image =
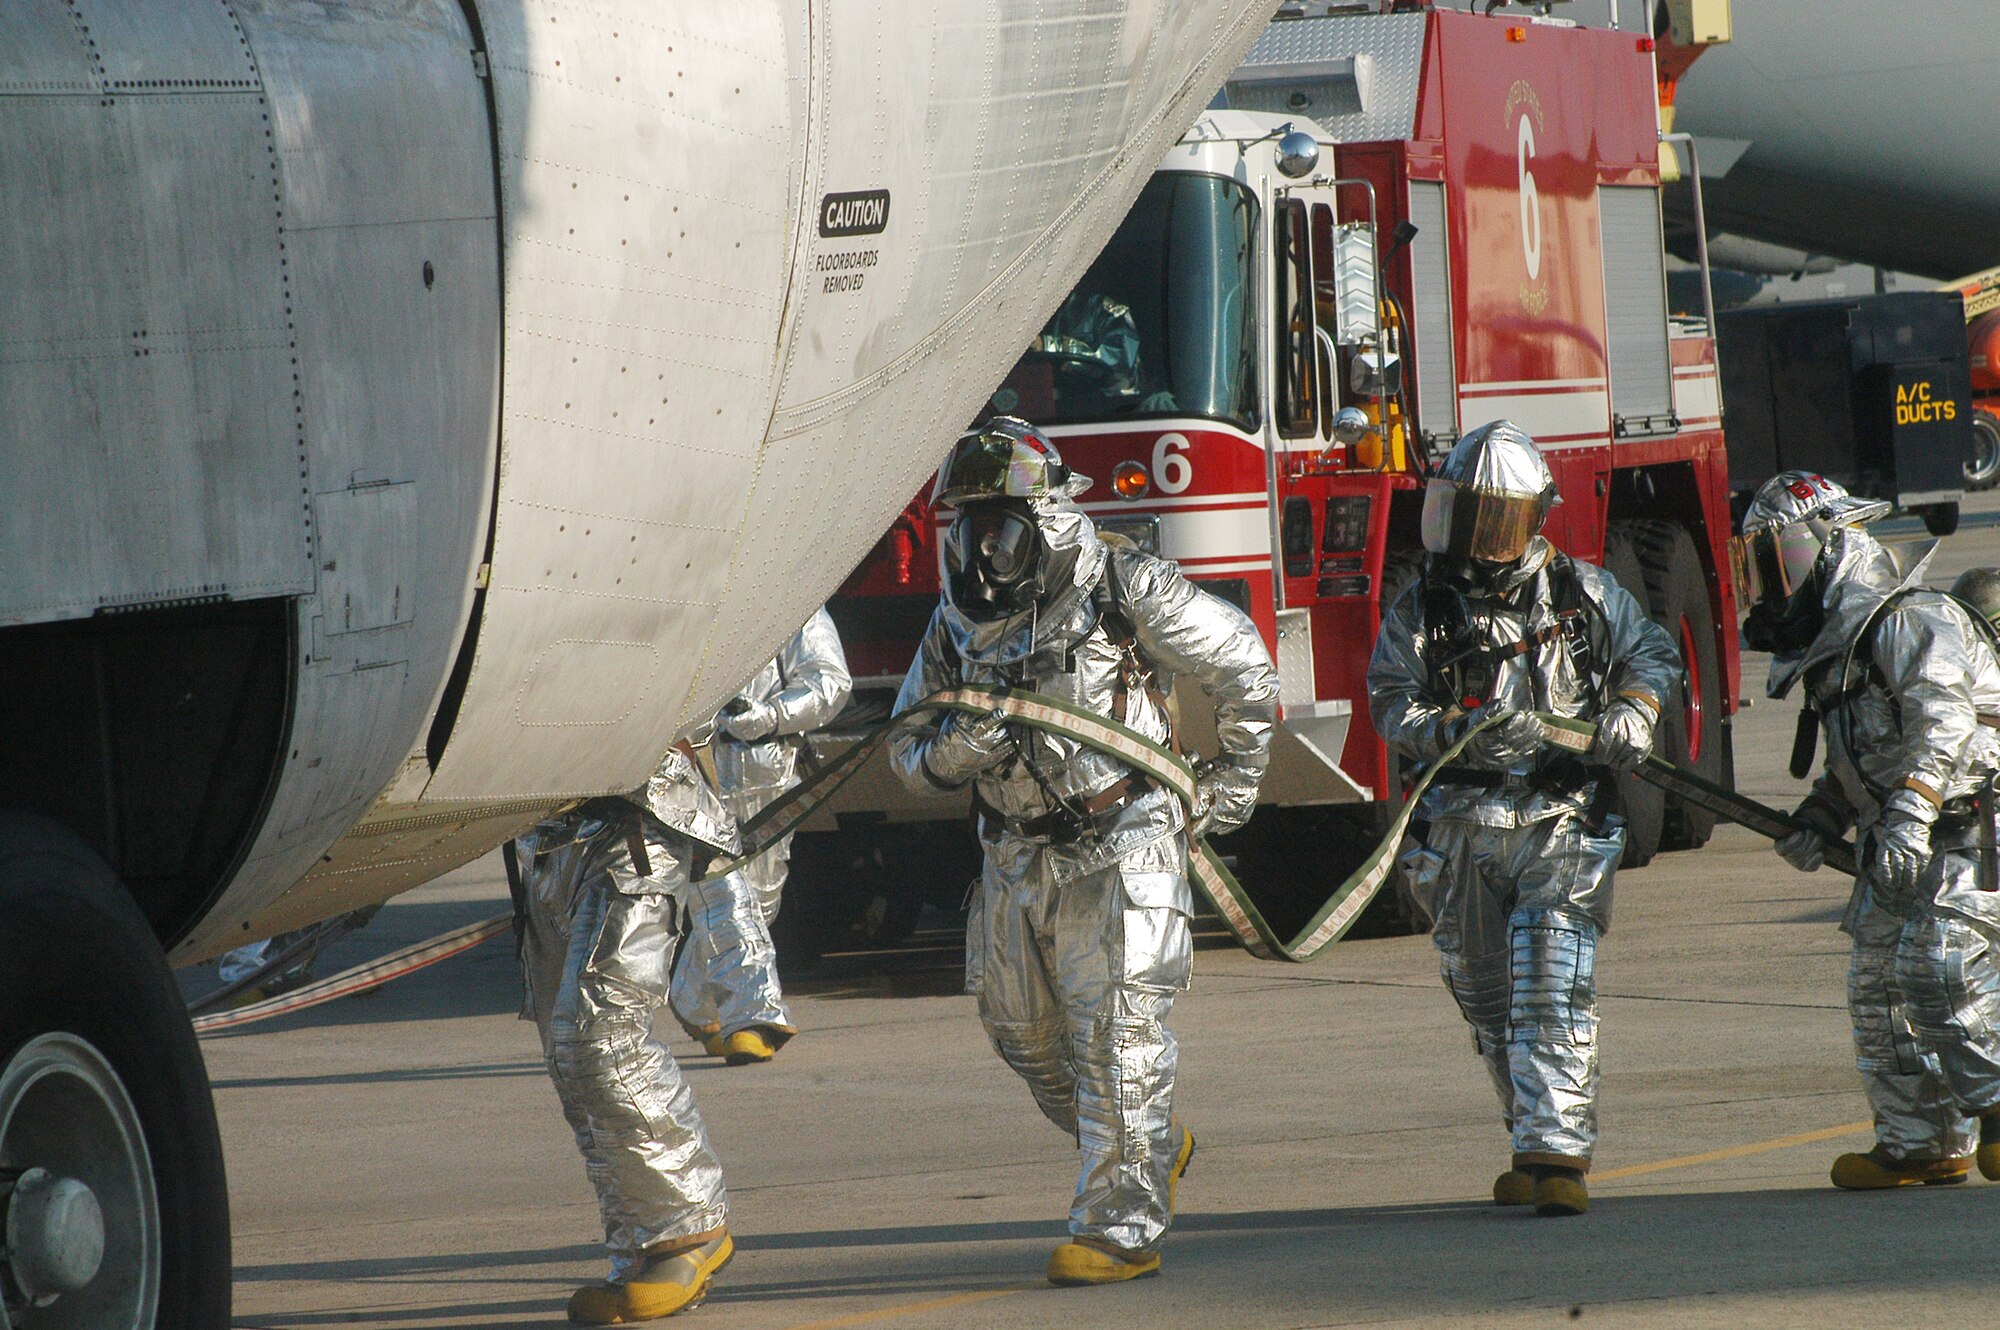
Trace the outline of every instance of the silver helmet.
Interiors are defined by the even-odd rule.
[[[1761,484],[1742,519],[1742,534],[1730,542],[1739,598],[1745,605],[1784,603],[1808,579],[1831,533],[1838,528],[1865,524],[1886,515],[1892,508],[1886,501],[1854,497],[1844,487],[1816,473],[1786,470]]]
[[[1430,553],[1505,565],[1521,558],[1560,498],[1552,476],[1533,438],[1509,420],[1498,420],[1479,426],[1462,437],[1453,447],[1427,485],[1421,527],[1423,544]]]
[[[1102,555],[1089,520],[1070,501],[1090,483],[1070,471],[1045,433],[1025,420],[1002,416],[962,434],[940,469],[932,502],[939,508],[956,511],[943,539],[946,599],[972,623],[1000,623],[1073,591],[1079,557],[1086,549]]]
[[[1991,625],[2000,628],[2000,568],[1972,568],[1961,574],[1950,587],[1950,594],[1979,614]]]

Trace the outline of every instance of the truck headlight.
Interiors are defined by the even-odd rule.
[[[1156,516],[1093,516],[1093,522],[1099,532],[1121,537],[1147,553],[1156,556],[1160,556],[1160,519]]]

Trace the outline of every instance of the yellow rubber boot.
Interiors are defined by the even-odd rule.
[[[726,1042],[722,1033],[718,1032],[704,1033],[699,1036],[700,1041],[705,1053],[711,1056],[722,1057],[726,1056]]]
[[[1933,1160],[1904,1160],[1888,1154],[1879,1145],[1864,1153],[1844,1153],[1837,1158],[1831,1169],[1831,1181],[1836,1187],[1854,1190],[1884,1189],[1913,1184],[1934,1185],[1951,1185],[1967,1181],[1972,1160],[1962,1157]]]
[[[1052,1252],[1046,1275],[1050,1283],[1059,1286],[1081,1286],[1119,1282],[1154,1275],[1159,1271],[1161,1260],[1159,1253],[1131,1252],[1084,1237],[1063,1243]]]
[[[1498,1176],[1493,1184],[1493,1197],[1495,1205],[1504,1207],[1531,1205],[1534,1201],[1534,1178],[1525,1169],[1512,1168]]]
[[[738,1066],[772,1061],[778,1046],[765,1036],[764,1032],[757,1027],[729,1034],[722,1042],[722,1053],[728,1066]]]
[[[599,1282],[577,1290],[567,1304],[570,1322],[583,1325],[621,1325],[663,1318],[697,1307],[708,1293],[712,1277],[727,1265],[734,1255],[733,1241],[725,1228],[701,1239],[699,1245],[653,1255],[639,1273],[626,1283]]]
[[[1180,1132],[1180,1138],[1169,1177],[1169,1216],[1176,1212],[1177,1187],[1181,1179],[1187,1171],[1196,1148],[1195,1139],[1191,1131],[1182,1124],[1176,1123],[1175,1127]]]
[[[1537,1166],[1533,1171],[1532,1201],[1537,1215],[1544,1217],[1559,1217],[1581,1215],[1588,1211],[1588,1196],[1584,1176],[1580,1169],[1555,1166]]]
[[[2000,1181],[2000,1109],[1982,1115],[1980,1122],[1980,1133],[1975,1158],[1980,1173],[1989,1180]]]

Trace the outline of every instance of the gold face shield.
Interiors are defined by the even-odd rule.
[[[1748,606],[1759,604],[1783,605],[1810,576],[1823,547],[1820,537],[1805,522],[1762,527],[1733,538],[1730,543],[1731,559],[1739,603]]]
[[[1547,496],[1465,486],[1438,477],[1428,483],[1421,520],[1422,543],[1430,553],[1497,564],[1511,563],[1520,558],[1541,528],[1550,503]]]

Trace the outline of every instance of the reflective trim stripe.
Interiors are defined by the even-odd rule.
[[[1899,784],[1898,788],[1910,790],[1918,794],[1936,808],[1942,809],[1944,800],[1940,792],[1926,783],[1914,777],[1905,777]]]

